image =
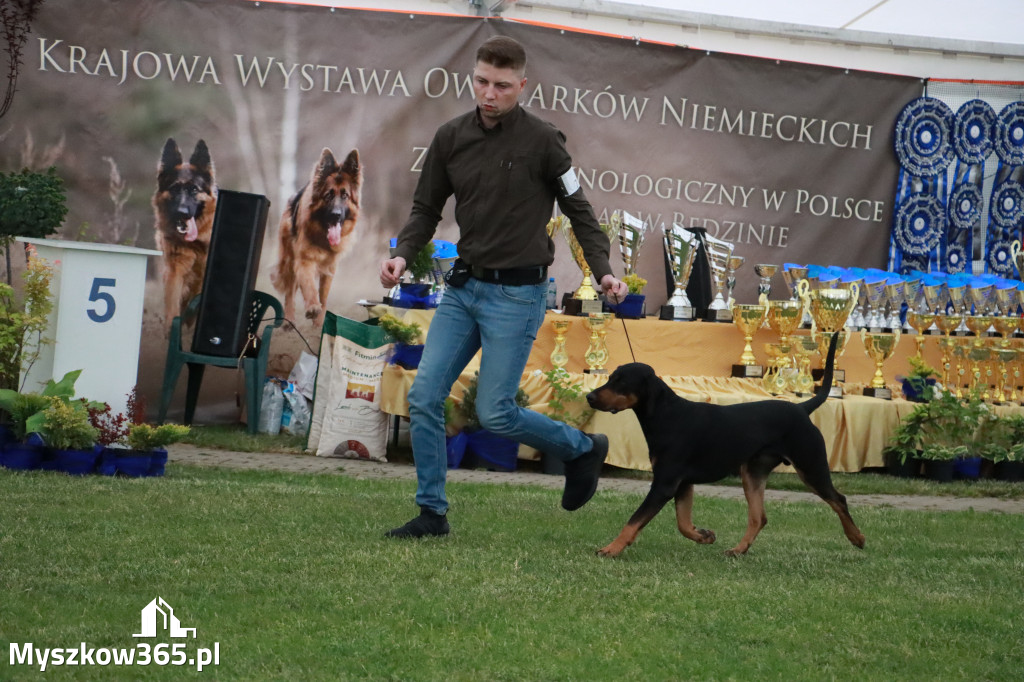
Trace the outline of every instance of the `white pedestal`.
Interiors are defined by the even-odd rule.
[[[40,391],[50,379],[58,380],[71,370],[83,370],[75,385],[75,396],[109,404],[114,415],[126,412],[128,394],[136,386],[148,256],[161,255],[160,251],[106,244],[38,239],[18,238],[17,241],[33,245],[38,256],[49,262],[54,271],[50,289],[54,304],[45,336],[54,342],[42,346],[40,356],[22,379],[25,391]]]

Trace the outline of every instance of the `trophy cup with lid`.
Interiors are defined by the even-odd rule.
[[[818,350],[824,362],[833,334],[840,334],[836,352],[837,358],[844,349],[848,334],[845,330],[846,320],[857,301],[859,290],[855,283],[849,288],[833,288],[811,289],[807,280],[802,280],[798,286],[798,291],[813,320],[812,336],[817,340]],[[845,381],[845,372],[837,367],[833,369],[833,383],[829,393],[830,397],[842,398],[843,392],[840,382]]]
[[[708,235],[704,236],[705,252],[710,268],[712,281],[715,292],[713,299],[708,308],[705,320],[715,322],[732,322],[732,311],[725,298],[724,294],[729,274],[729,262],[735,248],[733,244]]]
[[[585,373],[600,374],[607,374],[606,364],[609,358],[609,352],[606,344],[607,326],[612,317],[610,313],[592,313],[587,316],[586,321],[591,331],[588,347],[584,357],[586,365]]]
[[[673,225],[672,230],[667,230],[662,226],[664,244],[670,262],[674,286],[672,295],[665,305],[661,306],[659,317],[663,320],[689,321],[695,319],[695,309],[686,292],[686,288],[690,278],[695,257],[700,246],[700,240],[695,234],[677,225]]]

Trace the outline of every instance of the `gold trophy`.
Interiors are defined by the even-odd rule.
[[[925,331],[932,325],[935,320],[936,314],[929,312],[918,312],[912,309],[908,309],[906,319],[909,326],[914,330],[915,334],[914,339],[916,347],[916,357],[923,360],[923,347],[925,340]]]
[[[582,282],[570,298],[565,301],[563,307],[565,314],[574,315],[585,315],[592,312],[600,313],[603,309],[603,305],[596,291],[591,283],[592,274],[584,255],[583,250],[571,228],[571,223],[565,215],[553,217],[548,223],[547,230],[549,236],[553,236],[556,232],[561,232],[568,245],[573,259],[582,272]]]
[[[745,346],[740,358],[740,363],[732,365],[732,376],[743,378],[761,378],[764,373],[763,366],[757,364],[752,347],[752,339],[754,334],[764,323],[768,307],[762,304],[735,304],[732,309],[733,320],[744,336]]]
[[[869,333],[866,328],[860,331],[865,352],[875,363],[875,372],[869,387],[864,388],[864,395],[887,400],[892,400],[892,391],[887,387],[882,370],[883,364],[894,352],[898,344],[901,332],[898,327],[891,333]]]
[[[814,387],[814,380],[810,370],[811,356],[818,352],[818,347],[812,336],[806,335],[795,336],[791,346],[794,351],[798,370],[791,378],[789,385],[790,389],[799,396],[812,395]]]
[[[762,387],[768,392],[774,395],[779,395],[786,392],[789,382],[784,370],[790,368],[792,348],[789,343],[780,343],[765,343],[764,348],[769,359],[767,368],[762,379]]]
[[[550,356],[551,364],[557,369],[563,368],[568,362],[568,357],[565,346],[566,340],[566,333],[571,325],[572,320],[556,319],[551,319],[551,325],[555,333],[554,348]]]
[[[661,306],[659,318],[663,320],[689,321],[695,319],[695,310],[685,291],[693,268],[693,263],[700,245],[699,239],[694,233],[674,224],[671,230],[667,232],[662,225],[664,245],[670,262],[674,285],[674,291],[665,305]]]
[[[773,300],[768,302],[768,308],[766,316],[768,326],[780,336],[779,343],[788,344],[790,335],[800,326],[803,315],[803,302],[791,300]]]
[[[760,280],[758,284],[758,298],[759,302],[770,298],[771,288],[771,280],[778,270],[778,266],[770,264],[755,264],[754,267],[755,274],[759,276]]]
[[[729,261],[733,253],[734,245],[710,236],[704,235],[705,253],[708,261],[715,293],[714,297],[707,311],[706,320],[717,322],[732,322],[732,312],[724,297],[723,291],[726,286],[729,270]]]
[[[609,358],[609,352],[606,345],[605,338],[607,331],[606,327],[612,316],[608,313],[591,313],[585,318],[591,331],[590,340],[585,356],[585,362],[587,367],[583,372],[594,374],[607,374],[605,367]]]
[[[824,363],[832,333],[841,333],[836,352],[837,357],[841,354],[848,336],[843,330],[848,316],[857,302],[859,287],[854,283],[848,288],[825,288],[811,290],[806,278],[798,284],[798,291],[813,320],[812,335],[816,337],[820,354]],[[834,368],[832,385],[829,396],[838,398],[842,397],[842,388],[839,384],[845,380],[845,372],[838,368]]]

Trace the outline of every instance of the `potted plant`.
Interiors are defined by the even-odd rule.
[[[99,450],[96,443],[98,431],[91,423],[86,405],[80,401],[70,401],[58,396],[48,396],[48,407],[43,411],[40,432],[50,451],[49,459],[44,453],[43,468],[59,470],[74,475],[84,475],[94,471],[99,457]]]
[[[924,359],[916,356],[910,356],[909,361],[911,372],[901,379],[903,396],[908,400],[914,402],[926,402],[930,400],[936,388],[939,372],[927,364]]]
[[[477,372],[463,393],[463,398],[460,409],[466,424],[464,431],[467,435],[467,451],[500,470],[511,471],[515,469],[517,464],[519,444],[515,441],[496,435],[482,427],[475,406],[479,376]],[[523,388],[518,388],[515,398],[517,406],[524,408],[529,406],[529,397]]]
[[[190,431],[189,426],[174,424],[166,424],[155,426],[144,423],[131,425],[127,439],[130,452],[135,453],[140,457],[136,468],[132,468],[119,459],[117,466],[117,471],[126,475],[153,476],[160,476],[164,474],[168,456],[165,446],[179,441],[186,437]]]
[[[48,381],[42,392],[21,392],[6,388],[0,389],[0,408],[8,422],[7,442],[0,453],[0,462],[9,469],[31,469],[39,467],[44,456],[49,453],[47,442],[43,435],[47,412],[53,398],[69,404],[74,394],[74,384],[82,370],[75,370],[67,373],[59,382]]]
[[[413,281],[400,283],[397,298],[392,300],[392,306],[404,308],[431,308],[437,306],[437,301],[433,293],[435,283],[433,279],[435,246],[432,241],[427,243],[407,265],[406,270]]]
[[[53,166],[43,173],[24,169],[20,172],[0,173],[0,245],[4,246],[7,269],[7,285],[12,284],[11,271],[10,245],[14,238],[19,236],[37,238],[43,238],[55,232],[67,214],[66,192],[61,179]]]
[[[975,439],[975,453],[991,464],[991,477],[1001,480],[1016,481],[1024,479],[1024,415],[999,416],[988,411],[982,418]]]
[[[644,317],[645,298],[643,291],[648,282],[634,272],[630,272],[621,279],[627,286],[629,292],[622,302],[615,304],[608,304],[608,308],[614,312],[618,318],[637,319]]]
[[[422,356],[424,344],[422,330],[418,323],[406,323],[388,312],[378,318],[378,325],[394,339],[394,345],[388,364],[395,364],[405,369],[416,369]]]
[[[551,419],[565,423],[581,430],[590,420],[595,412],[586,401],[586,392],[581,383],[574,382],[570,373],[563,368],[554,368],[543,373],[551,388],[552,394],[547,403],[547,414]],[[564,475],[564,461],[542,454],[542,470],[546,473],[557,475]]]
[[[970,455],[970,445],[974,440],[980,419],[984,411],[983,403],[974,395],[964,403],[952,393],[944,390],[933,390],[931,394],[931,399],[916,406],[912,413],[905,418],[894,432],[886,452],[902,464],[916,457],[923,462],[925,476],[930,478],[947,481],[952,479],[956,460]]]

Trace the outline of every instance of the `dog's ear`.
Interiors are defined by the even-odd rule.
[[[212,177],[213,173],[213,164],[211,155],[204,140],[200,139],[196,145],[189,162],[198,172],[206,173]]]
[[[324,147],[319,160],[313,171],[311,181],[316,186],[322,184],[323,180],[334,173],[338,170],[338,165],[331,149]]]
[[[645,365],[643,375],[642,390],[644,398],[644,416],[650,418],[655,416],[656,408],[662,397],[661,393],[665,386],[664,382],[657,376],[652,367]]]
[[[181,152],[173,138],[168,138],[164,146],[158,168],[158,179],[161,185],[165,186],[173,183],[177,173],[177,167],[181,164],[182,160]]]
[[[362,174],[362,169],[360,161],[359,153],[357,149],[353,149],[348,155],[342,165],[342,172],[348,175],[352,178],[354,186],[354,194],[358,204],[359,190],[361,186]]]

